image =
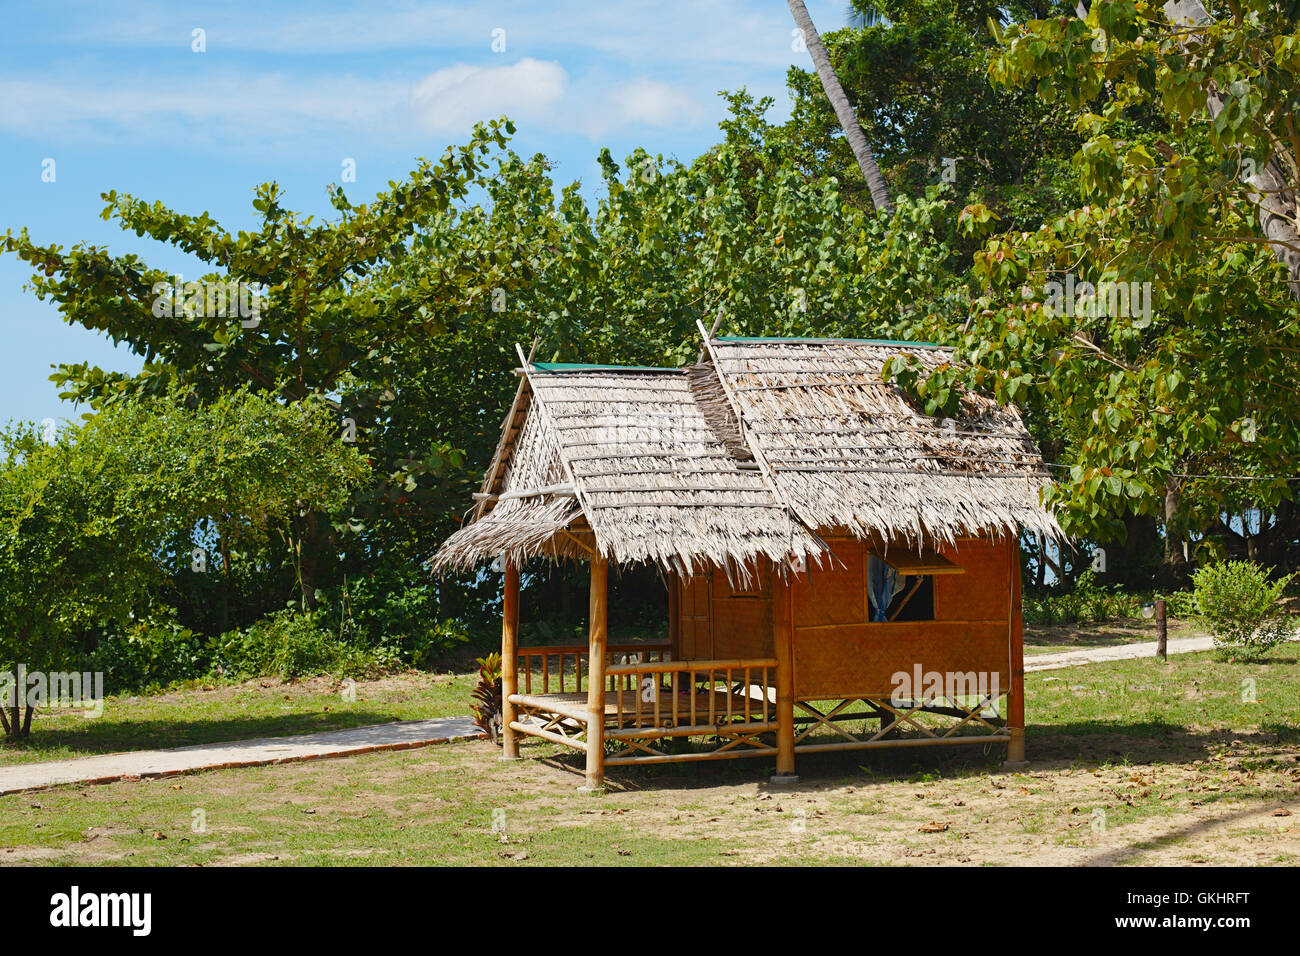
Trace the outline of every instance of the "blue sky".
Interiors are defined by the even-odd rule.
[[[519,127],[513,148],[526,155],[542,151],[557,163],[557,183],[580,179],[593,198],[602,145],[621,160],[637,146],[688,161],[714,142],[723,110],[717,91],[741,88],[777,99],[775,117],[786,113],[785,73],[791,63],[810,67],[808,55],[794,49],[790,11],[780,0],[658,0],[654,2],[324,2],[263,2],[6,4],[0,51],[0,173],[8,187],[0,197],[0,230],[27,226],[38,242],[105,244],[116,253],[135,252],[154,265],[197,276],[197,265],[163,244],[129,234],[100,219],[100,193],[112,188],[194,214],[206,210],[230,229],[252,226],[252,188],[271,179],[286,187],[289,207],[326,215],[326,185],[341,180],[344,161],[355,161],[356,181],[344,185],[353,201],[363,201],[411,169],[416,156],[436,157],[480,120],[507,113]],[[87,361],[115,370],[134,371],[140,360],[106,338],[63,323],[55,310],[22,289],[29,273],[10,255],[0,263],[0,419],[61,419],[76,414],[47,379],[53,363]],[[848,0],[808,0],[817,27],[827,32],[844,25]],[[51,159],[54,182],[42,181]]]

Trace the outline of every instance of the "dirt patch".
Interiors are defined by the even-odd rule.
[[[707,774],[659,775],[653,786],[639,787],[636,778],[610,775],[614,792],[600,800],[569,798],[581,779],[557,763],[526,759],[506,773],[485,771],[474,783],[483,798],[510,803],[513,826],[529,833],[527,808],[543,801],[556,805],[545,826],[577,828],[608,824],[717,846],[717,863],[759,864],[784,862],[1087,865],[1247,865],[1300,862],[1300,771],[1293,750],[1243,743],[1214,760],[1183,764],[1159,762],[1090,765],[1060,760],[1041,763],[1024,772],[948,768],[939,761],[903,777],[841,756],[802,759],[800,783],[793,789],[772,787],[763,772],[734,783],[706,783]]]

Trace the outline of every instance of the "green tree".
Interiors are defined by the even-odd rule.
[[[1188,30],[1174,31],[1162,12],[1149,4],[1095,3],[1085,20],[1067,16],[1021,24],[999,33],[1003,48],[989,68],[999,84],[1031,84],[1040,98],[1075,109],[1084,141],[1073,162],[1083,204],[1051,219],[1037,230],[992,235],[973,258],[980,289],[969,324],[956,339],[963,364],[921,380],[902,362],[890,370],[936,410],[950,405],[959,384],[1044,410],[1060,440],[1057,459],[1069,467],[1050,497],[1071,531],[1104,537],[1124,533],[1117,525],[1125,515],[1148,514],[1164,522],[1168,573],[1182,574],[1184,540],[1192,532],[1218,531],[1228,516],[1262,508],[1280,545],[1295,537],[1294,513],[1284,506],[1300,443],[1293,404],[1300,391],[1300,326],[1284,257],[1275,257],[1250,186],[1238,174],[1241,157],[1265,161],[1267,97],[1250,93],[1251,83],[1235,88],[1243,95],[1216,112],[1207,103],[1205,87],[1227,89],[1247,72],[1263,84],[1293,82],[1275,74],[1275,52],[1261,72],[1255,23],[1208,28],[1217,41],[1187,52]],[[971,205],[962,218],[967,231],[987,234],[997,218],[983,205]],[[1134,119],[1158,109],[1164,129]],[[1288,49],[1282,36],[1269,49]]]
[[[205,405],[181,401],[174,393],[115,402],[86,423],[43,436],[30,426],[12,425],[0,433],[0,662],[12,672],[18,664],[44,671],[65,668],[75,655],[77,638],[146,611],[162,582],[181,564],[188,568],[208,525],[216,529],[220,557],[214,552],[211,565],[225,573],[233,548],[263,541],[303,509],[338,509],[367,471],[356,450],[339,441],[332,411],[316,398],[289,405],[244,389]],[[29,733],[32,709],[16,696],[2,722],[11,738]]]
[[[440,261],[415,290],[374,281],[385,265],[412,253],[412,238],[422,222],[462,201],[482,180],[484,157],[504,144],[513,127],[505,119],[477,127],[468,145],[448,150],[437,165],[423,160],[411,175],[364,205],[354,205],[337,186],[330,190],[337,220],[320,222],[287,209],[275,182],[259,186],[253,205],[261,218],[257,229],[231,233],[206,214],[189,215],[114,192],[104,193],[103,219],[116,219],[123,229],[169,243],[214,269],[176,290],[174,278],[131,255],[115,256],[103,247],[39,245],[25,231],[6,233],[0,247],[33,266],[31,287],[39,299],[53,302],[67,321],[107,334],[145,358],[143,372],[129,377],[82,364],[62,364],[53,378],[63,386],[62,396],[101,409],[124,396],[178,391],[204,402],[247,385],[294,403],[313,395],[327,398],[338,407],[338,429],[346,429],[373,461],[377,481],[403,482],[407,474],[398,457],[380,458],[388,449],[370,444],[370,429],[386,416],[392,399],[389,353],[411,338],[440,334],[435,315],[447,301],[462,305],[499,286],[514,257],[498,248],[509,242],[510,233],[483,250],[460,245],[455,257]],[[307,603],[314,603],[322,557],[335,531],[315,510],[294,518],[298,574]],[[235,287],[247,308],[232,309],[229,295],[212,294]],[[406,449],[400,459],[418,461],[423,457]]]

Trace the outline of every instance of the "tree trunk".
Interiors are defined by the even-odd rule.
[[[1158,576],[1158,584],[1167,587],[1181,587],[1187,581],[1187,563],[1183,548],[1184,536],[1179,526],[1180,487],[1176,479],[1170,478],[1166,486],[1164,509],[1165,543],[1164,556]]]
[[[219,613],[218,634],[225,634],[229,626],[229,567],[230,561],[228,543],[225,535],[219,528],[218,532],[222,559],[221,582],[221,599]]]
[[[788,6],[810,54],[825,92],[833,108],[868,185],[875,208],[892,214],[894,210],[886,184],[847,97],[830,62],[827,52],[802,0],[788,0]]]
[[[1251,200],[1258,205],[1261,229],[1275,256],[1287,269],[1289,290],[1296,301],[1300,303],[1300,232],[1293,221],[1297,212],[1295,187],[1287,181],[1282,165],[1274,157],[1244,180],[1252,191]],[[1199,0],[1176,0],[1165,4],[1164,12],[1171,21],[1198,25],[1208,23],[1213,19]],[[1212,88],[1207,96],[1207,109],[1212,119],[1222,110],[1224,103],[1222,95]]]
[[[315,511],[307,513],[306,521],[302,523],[302,534],[300,540],[299,572],[301,587],[301,599],[303,609],[308,612],[316,610],[317,606],[316,598],[318,559],[322,549],[322,543]]]

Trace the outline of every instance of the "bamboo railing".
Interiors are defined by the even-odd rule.
[[[606,672],[609,683],[603,740],[621,743],[627,749],[605,758],[606,765],[734,758],[775,753],[774,748],[756,735],[777,731],[775,698],[769,689],[775,686],[776,658],[755,659],[667,661],[612,665]],[[666,754],[648,742],[680,737],[710,737],[718,743],[711,751]]]
[[[518,686],[524,694],[581,693],[588,689],[587,676],[590,670],[588,658],[589,644],[549,645],[517,648]],[[669,644],[612,644],[607,647],[606,659],[607,667],[622,665],[633,659],[637,662],[660,662],[668,660],[671,655]]]

